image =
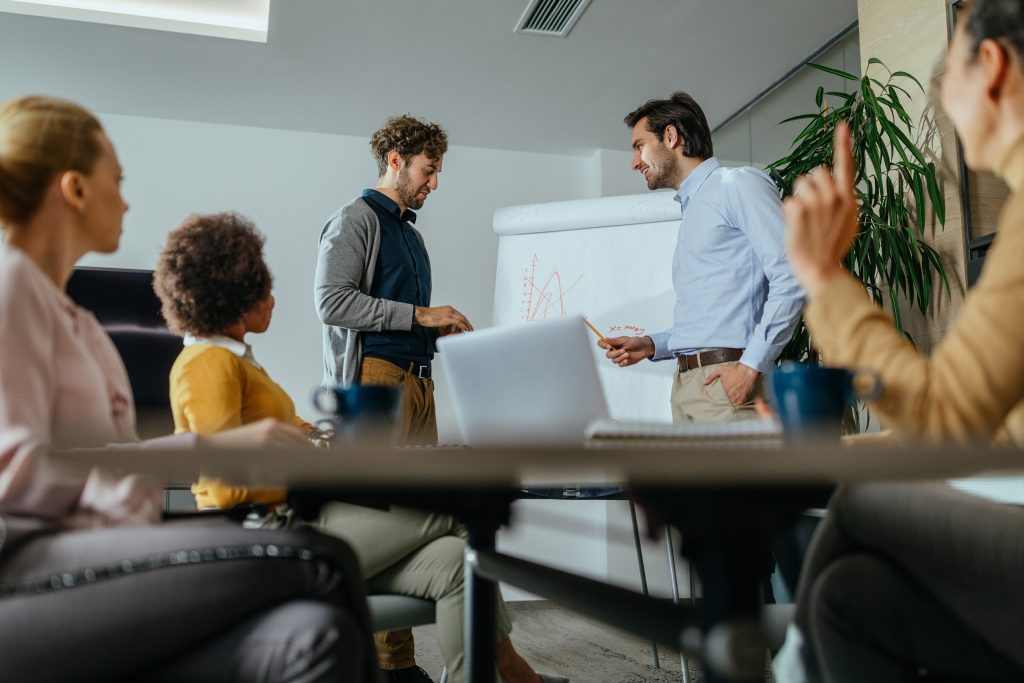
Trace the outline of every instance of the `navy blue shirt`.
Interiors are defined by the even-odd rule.
[[[430,305],[431,293],[431,273],[426,251],[412,228],[416,215],[411,209],[401,213],[398,204],[377,190],[366,189],[361,195],[377,216],[381,231],[380,246],[370,291],[371,296],[425,307]],[[428,366],[433,356],[436,331],[414,324],[409,331],[364,332],[362,336],[363,354],[403,363],[411,362]]]

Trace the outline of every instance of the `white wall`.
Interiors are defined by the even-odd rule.
[[[622,149],[609,150],[601,149],[595,151],[591,158],[592,173],[596,187],[598,196],[612,196],[641,193],[647,191],[646,182],[642,175],[631,167],[633,154],[630,149],[631,131],[623,124],[622,129]]]
[[[127,215],[121,249],[114,256],[89,256],[84,264],[144,268],[153,268],[165,234],[190,213],[235,210],[251,218],[267,236],[266,256],[275,278],[276,311],[268,333],[251,338],[256,354],[274,378],[292,395],[302,416],[312,414],[308,397],[321,378],[321,328],[313,307],[312,289],[318,237],[325,220],[334,210],[376,183],[376,170],[364,138],[113,115],[100,116],[118,150],[125,172],[124,193],[132,208]],[[433,302],[458,307],[478,326],[490,325],[497,243],[490,226],[493,210],[502,205],[591,196],[585,158],[453,146],[446,157],[438,189],[419,213],[417,225],[424,235],[433,264]],[[441,361],[438,374],[438,410],[442,442],[457,436]]]
[[[791,142],[802,128],[801,122],[778,123],[788,117],[815,111],[815,91],[820,84],[827,90],[847,92],[857,84],[811,68],[805,67],[753,109],[715,133],[713,137],[715,156],[727,166],[750,165],[762,168],[788,154]],[[622,125],[622,147],[617,149],[599,149],[592,152],[588,161],[590,167],[589,181],[599,197],[639,193],[647,190],[642,176],[630,168],[632,157],[627,129]],[[856,29],[815,62],[860,76],[859,37]],[[693,92],[694,96],[700,101],[700,93]]]
[[[713,138],[717,157],[745,162],[762,168],[788,154],[793,140],[807,121],[782,124],[778,122],[795,115],[816,112],[815,91],[820,84],[827,90],[850,92],[858,84],[806,66],[751,111],[732,122],[717,132]],[[819,64],[842,70],[857,76],[861,75],[859,41],[859,33],[855,30],[814,62]]]

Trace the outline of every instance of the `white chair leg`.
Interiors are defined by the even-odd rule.
[[[439,681],[439,683],[446,683],[447,681],[447,674],[448,674],[446,665],[442,669]]]
[[[664,530],[666,545],[666,549],[669,566],[670,578],[673,600],[674,604],[679,604],[680,598],[678,586],[676,565],[674,547],[670,529],[667,525]],[[681,679],[683,683],[689,683],[690,680],[686,654],[680,650]],[[691,604],[694,597],[693,588],[692,567],[687,571],[690,575],[691,595]]]
[[[636,552],[641,582],[642,592],[645,597],[649,595],[647,579],[644,562],[636,512],[634,502],[630,500],[629,505]],[[660,663],[657,645],[656,641],[651,641],[652,657],[653,668],[660,669]]]

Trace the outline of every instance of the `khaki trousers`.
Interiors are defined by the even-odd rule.
[[[394,430],[395,443],[406,445],[435,445],[437,441],[436,415],[433,392],[433,380],[421,379],[404,369],[388,361],[372,357],[367,357],[362,360],[359,382],[365,385],[379,385],[402,387],[402,394],[400,411]],[[415,645],[412,629],[378,633],[374,635],[381,667],[388,670],[395,670],[415,666]]]
[[[397,423],[395,427],[395,439],[397,443],[405,445],[437,445],[437,428],[434,398],[434,385],[432,380],[418,378],[407,370],[383,359],[367,357],[362,360],[359,382],[366,385],[380,385],[402,387],[402,403]]]
[[[755,416],[754,399],[762,394],[762,383],[759,377],[749,400],[741,405],[732,405],[719,378],[705,387],[706,378],[716,369],[736,365],[739,361],[734,361],[695,368],[687,371],[675,373],[670,401],[672,410],[673,422],[715,422],[749,418]]]
[[[383,511],[341,503],[326,505],[320,517],[320,530],[345,540],[355,553],[370,593],[394,593],[435,600],[438,642],[452,683],[463,683],[466,679],[463,642],[464,607],[463,574],[466,530],[450,516],[400,508]],[[411,630],[376,635],[381,668],[402,669],[416,664]],[[510,636],[511,626],[504,603],[499,596],[497,608],[497,637],[499,641]]]

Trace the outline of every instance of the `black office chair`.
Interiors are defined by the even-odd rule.
[[[173,433],[174,425],[170,406],[169,379],[170,369],[183,347],[182,340],[168,330],[160,311],[160,303],[152,287],[153,271],[125,269],[81,267],[75,269],[67,284],[67,293],[73,301],[92,312],[111,338],[125,365],[132,389],[137,417],[137,430],[142,439]],[[194,499],[186,485],[168,487],[165,502],[167,510],[195,509]]]
[[[169,372],[182,347],[182,340],[168,330],[160,312],[160,303],[152,288],[152,271],[84,267],[75,269],[67,285],[67,292],[72,300],[93,313],[112,339],[126,367],[134,396],[139,434],[142,438],[170,434],[174,428],[169,399]]]

